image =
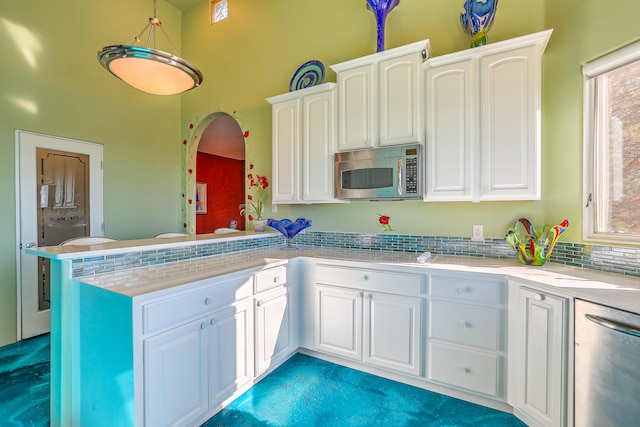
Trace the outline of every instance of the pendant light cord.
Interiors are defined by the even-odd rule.
[[[153,35],[153,44],[152,48],[156,50],[156,27],[160,28],[160,29],[164,35],[175,52],[177,56],[181,56],[177,48],[171,39],[162,26],[160,21],[157,17],[156,0],[154,0],[153,12],[153,16],[149,18],[148,22],[138,35],[134,37],[133,45],[137,45],[141,41],[141,37],[149,28],[149,33],[148,33],[145,47],[149,47],[150,42]]]

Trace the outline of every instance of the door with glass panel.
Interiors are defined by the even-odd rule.
[[[24,253],[25,248],[37,246],[55,246],[70,238],[102,234],[102,145],[18,131],[17,139],[19,161],[18,184],[19,213],[18,218],[19,241],[18,272],[20,316],[18,328],[20,338],[26,338],[48,332],[49,328],[50,283],[49,278],[49,260]]]

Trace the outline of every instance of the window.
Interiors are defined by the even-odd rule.
[[[585,192],[584,239],[611,242],[640,243],[640,43],[636,43],[585,65],[582,70],[585,77],[584,117],[585,153]]]

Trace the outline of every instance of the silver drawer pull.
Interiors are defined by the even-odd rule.
[[[545,296],[542,294],[536,294],[534,298],[537,301],[543,301],[545,300]]]
[[[217,319],[213,318],[210,320],[210,324],[213,325],[215,325],[217,323]]]
[[[207,322],[202,322],[200,326],[201,328],[202,329],[206,329],[207,327]]]
[[[212,302],[212,298],[210,297],[206,297],[208,298],[205,298],[204,302],[206,305],[210,305]]]
[[[470,373],[470,369],[466,367],[461,366],[457,368],[457,370],[459,373],[468,374]]]
[[[275,276],[273,279],[273,282],[276,283],[279,281],[279,276]]]
[[[463,320],[459,320],[457,323],[457,326],[460,328],[467,328],[471,327],[471,323],[467,321]]]
[[[456,293],[461,294],[468,293],[467,288],[463,287],[459,287],[456,289]]]
[[[258,307],[262,306],[264,302],[262,301],[264,300],[258,300],[256,304]]]
[[[362,278],[363,281],[367,281],[369,279],[368,275],[363,275]]]

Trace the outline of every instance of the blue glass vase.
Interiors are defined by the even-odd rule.
[[[391,12],[392,9],[399,5],[400,0],[366,0],[367,2],[366,8],[374,13],[377,26],[377,52],[383,51],[385,46],[385,23],[387,15]]]
[[[464,31],[471,39],[470,47],[476,47],[488,44],[488,32],[493,24],[495,16],[497,10],[498,0],[466,0],[464,4],[465,12],[460,15],[461,26]]]
[[[292,246],[291,243],[292,238],[296,236],[299,232],[311,226],[311,220],[303,218],[299,218],[293,221],[287,218],[280,220],[268,218],[267,225],[275,229],[281,233],[286,239],[286,246],[281,249],[298,249]]]

